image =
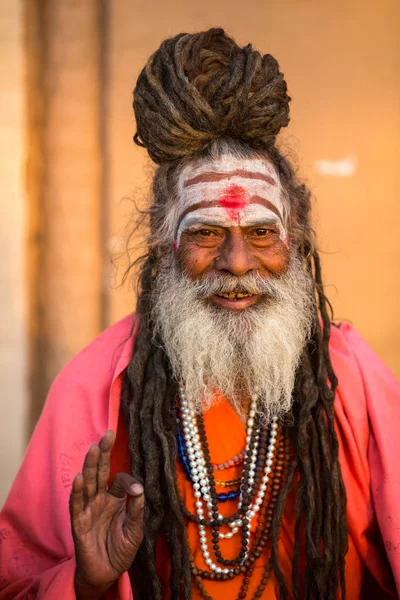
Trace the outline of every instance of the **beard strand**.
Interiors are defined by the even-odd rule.
[[[173,255],[167,255],[161,261],[154,288],[152,317],[154,325],[154,334],[160,336],[171,365],[173,374],[186,398],[197,413],[208,409],[218,397],[217,391],[229,401],[241,418],[245,418],[244,411],[248,399],[257,396],[259,416],[266,423],[274,416],[280,418],[291,410],[296,371],[316,314],[313,281],[298,258],[292,256],[287,271],[282,276],[265,278],[256,273],[250,273],[240,277],[217,273],[194,282],[181,271]],[[212,294],[239,290],[254,294],[262,294],[261,300],[251,307],[238,311],[217,307],[208,299]]]

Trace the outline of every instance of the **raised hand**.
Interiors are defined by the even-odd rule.
[[[100,441],[99,445],[92,445],[85,457],[82,472],[77,474],[74,480],[70,500],[70,511],[77,566],[75,580],[76,595],[79,600],[98,599],[131,565],[143,538],[143,516],[144,502],[143,487],[130,475],[123,473],[116,474],[109,488],[107,486],[110,474],[110,453],[116,437],[112,431],[108,431]],[[131,498],[126,508],[127,495]]]

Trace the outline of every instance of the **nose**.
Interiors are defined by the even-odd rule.
[[[257,268],[256,260],[247,246],[245,238],[240,234],[231,234],[225,240],[221,248],[220,253],[215,262],[215,267],[219,270],[226,271],[235,276],[241,276],[256,268]]]

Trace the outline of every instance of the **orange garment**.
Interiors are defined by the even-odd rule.
[[[222,464],[243,450],[245,446],[246,435],[245,428],[234,410],[226,399],[222,398],[219,402],[203,414],[212,463]],[[383,569],[378,580],[374,579],[366,568],[355,546],[350,531],[349,540],[349,549],[346,559],[346,576],[347,596],[348,600],[383,600],[396,597],[393,591],[385,591],[386,582],[391,580],[390,568],[385,558]],[[279,562],[291,590],[291,579],[295,517],[295,489],[288,496],[282,521],[279,545]],[[127,433],[122,415],[120,414],[116,444],[113,451],[111,479],[118,470],[129,472],[129,458],[127,454]],[[227,581],[216,581],[204,580],[205,590],[215,600],[236,599],[244,576],[239,576]],[[169,564],[168,551],[164,541],[160,538],[157,550],[157,568],[164,592],[163,599],[169,599]],[[209,570],[204,561],[199,542],[198,526],[194,523],[188,521],[187,526],[189,544],[197,566],[202,569]],[[193,489],[179,461],[177,462],[178,482],[185,504],[191,512],[195,513]],[[256,562],[248,592],[247,598],[252,598],[260,582],[264,567],[270,554],[270,545],[267,546],[263,554]],[[241,537],[239,532],[231,540],[221,539],[220,544],[222,555],[227,558],[234,558],[239,553]],[[242,465],[216,471],[215,478],[224,481],[241,478]],[[262,598],[266,600],[275,600],[280,597],[278,584],[272,572]],[[236,512],[238,500],[219,503],[219,510],[225,517]],[[197,586],[193,583],[192,600],[197,600],[202,598]],[[352,502],[352,491],[347,485],[348,502]],[[257,518],[253,520],[252,531],[257,527]],[[219,487],[216,492],[227,492],[226,488]],[[211,535],[208,539],[211,550]]]

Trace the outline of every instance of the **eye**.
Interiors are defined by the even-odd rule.
[[[188,237],[186,238],[198,246],[211,248],[219,244],[224,237],[224,230],[212,227],[202,226],[198,226],[196,227],[190,228],[183,232],[183,235]]]
[[[193,233],[206,237],[211,237],[216,235],[216,232],[209,229],[201,229],[196,231]]]
[[[194,237],[200,238],[198,237],[205,238],[213,238],[217,237],[222,234],[221,233],[221,232],[210,228],[204,227],[202,228],[190,230],[188,231],[189,235],[196,236]]]
[[[279,232],[274,225],[267,225],[269,226],[254,227],[249,230],[247,234],[249,242],[257,246],[261,246],[265,247],[275,243],[279,237]]]
[[[256,236],[257,237],[264,237],[269,235],[270,234],[275,232],[274,229],[270,228],[257,228],[253,230],[252,230],[251,234]]]

